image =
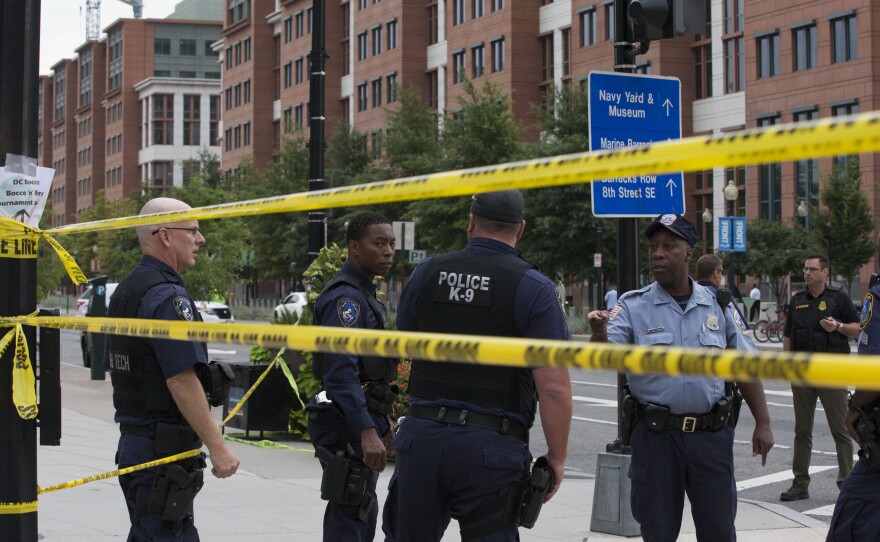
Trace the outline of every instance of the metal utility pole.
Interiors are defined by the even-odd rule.
[[[324,168],[324,154],[327,146],[324,140],[325,126],[325,67],[327,56],[325,49],[326,8],[324,0],[314,0],[313,6],[312,50],[309,56],[310,68],[310,135],[309,192],[325,189]],[[309,264],[316,259],[321,248],[326,246],[325,212],[321,210],[309,211],[308,228],[308,250]]]
[[[5,165],[7,153],[33,157],[37,156],[38,74],[40,14],[40,0],[0,0],[0,116],[0,165]],[[0,530],[3,540],[29,542],[38,540],[37,523],[36,420],[21,419],[10,398],[14,360],[14,347],[9,347],[0,360],[0,426],[0,503]],[[16,316],[32,313],[36,308],[36,259],[0,259],[0,316]],[[35,352],[35,328],[25,327],[29,352]]]

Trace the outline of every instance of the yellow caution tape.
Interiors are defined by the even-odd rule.
[[[76,284],[87,284],[87,279],[70,254],[54,239],[44,231],[27,226],[20,222],[6,217],[0,217],[0,258],[36,258],[38,254],[38,241],[41,236],[50,244],[58,255],[72,281]]]
[[[224,435],[224,439],[227,440],[257,447],[264,448],[281,449],[299,452],[314,453],[314,449],[305,449],[292,447],[278,442],[265,439],[257,441],[244,438],[245,433],[238,433],[232,434],[228,433]]]
[[[0,515],[17,514],[23,514],[36,512],[38,508],[38,501],[31,501],[33,502],[13,503],[0,503]]]
[[[36,396],[35,374],[29,358],[29,352],[27,342],[21,324],[16,323],[0,340],[0,357],[4,353],[11,342],[15,340],[15,353],[13,358],[12,379],[12,398],[18,415],[23,419],[28,420],[36,418],[38,411]],[[37,315],[36,311],[31,316]]]
[[[779,125],[760,129],[667,141],[639,147],[597,151],[398,179],[346,187],[209,206],[187,210],[72,224],[47,230],[55,234],[97,231],[149,224],[320,209],[465,195],[481,192],[515,188],[524,189],[574,184],[609,178],[681,171],[687,172],[700,171],[719,166],[729,167],[846,154],[880,151],[880,111],[853,116],[828,118],[813,122]]]
[[[290,326],[263,324],[213,324],[159,320],[61,317],[0,317],[0,325],[21,324],[132,336],[270,347],[312,351],[475,363],[499,366],[580,368],[590,370],[678,375],[707,376],[738,380],[766,380],[789,381],[799,385],[823,386],[840,388],[855,384],[864,389],[880,390],[880,356],[854,356],[828,353],[748,352],[733,350],[668,348],[495,337],[467,336],[428,333],[398,332],[312,326]]]
[[[191,450],[141,464],[86,477],[58,484],[44,488],[38,487],[37,495],[74,487],[96,481],[124,475],[134,472],[197,456],[201,453],[200,449]]]

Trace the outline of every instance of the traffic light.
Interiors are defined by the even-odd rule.
[[[626,20],[627,32],[626,41],[637,42],[675,38],[688,33],[701,33],[705,32],[706,17],[704,0],[626,0]]]

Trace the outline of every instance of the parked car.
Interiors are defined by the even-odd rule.
[[[296,315],[297,318],[301,318],[305,307],[307,304],[307,294],[304,292],[291,292],[283,299],[281,303],[274,308],[274,319],[279,320],[283,318],[285,312]]]
[[[204,322],[209,323],[234,323],[234,317],[229,307],[225,304],[212,301],[195,301],[195,307],[199,312]]]
[[[86,316],[88,312],[90,302],[94,293],[93,286],[89,285],[77,301],[77,316]],[[107,283],[106,286],[105,302],[109,304],[109,299],[118,285],[118,283]]]

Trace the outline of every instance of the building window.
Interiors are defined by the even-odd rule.
[[[579,13],[581,38],[580,43],[580,47],[584,47],[596,44],[596,15],[595,8],[590,8]]]
[[[232,48],[231,46],[226,48],[225,53],[225,57],[226,69],[228,70],[232,68],[233,67],[232,60],[233,60],[232,53]]]
[[[80,105],[85,105],[91,103],[92,89],[92,51],[90,49],[83,51],[80,55],[79,67],[80,75],[80,92],[79,101]]]
[[[283,76],[284,82],[284,88],[288,88],[292,86],[292,76],[293,68],[291,62],[287,62],[284,66],[284,72]]]
[[[711,50],[711,43],[709,39],[705,39],[695,43],[692,47],[694,56],[695,72],[695,99],[707,98],[712,96],[712,73]]]
[[[171,55],[170,38],[160,38],[156,37],[158,38],[154,38],[154,55]]]
[[[244,40],[244,58],[245,62],[250,61],[251,59],[251,38],[249,37]]]
[[[237,83],[234,88],[234,103],[235,107],[241,106],[242,102],[242,83]]]
[[[311,34],[313,30],[313,9],[314,8],[310,7],[306,9],[306,20],[307,18],[306,27],[306,32]]]
[[[453,53],[452,57],[453,71],[453,83],[456,84],[463,82],[465,75],[465,70],[466,66],[465,61],[465,52],[463,50]]]
[[[781,222],[781,163],[759,165],[760,189],[760,218],[772,221]],[[758,127],[768,127],[779,123],[780,119],[779,114],[762,116],[758,120]]]
[[[164,192],[166,188],[173,186],[173,162],[151,162],[152,176],[152,180],[153,188],[159,189]]]
[[[392,50],[397,48],[397,20],[395,19],[386,23],[387,45],[387,50]]]
[[[210,113],[209,136],[209,146],[217,146],[218,130],[219,120],[220,116],[219,111],[219,96],[213,94],[210,98]]]
[[[382,50],[382,30],[381,26],[376,26],[371,30],[372,36],[372,51],[374,56],[381,54]]]
[[[235,149],[241,148],[241,127],[242,126],[238,125],[233,127],[234,140],[233,145]]]
[[[492,12],[500,11],[504,6],[504,0],[490,0],[491,8],[490,8]]]
[[[227,128],[224,133],[224,143],[225,151],[231,151],[232,147],[232,135],[231,128]]]
[[[504,37],[502,37],[491,41],[492,59],[492,73],[503,71],[505,63],[505,46]]]
[[[858,114],[859,110],[858,102],[855,100],[848,100],[848,101],[837,103],[832,103],[831,108],[832,116],[835,117]],[[832,162],[834,169],[842,168],[845,169],[849,161],[854,160],[857,164],[859,159],[858,155],[841,155],[833,158]]]
[[[815,24],[809,24],[792,30],[793,61],[793,71],[801,71],[816,67],[817,47],[817,36]]]
[[[368,32],[364,31],[358,34],[358,60],[361,61],[366,59],[368,55],[367,33]]]
[[[571,42],[570,38],[571,28],[566,28],[561,30],[562,48],[562,77],[564,78],[570,76],[571,72],[570,63],[570,58],[571,54],[570,47]]]
[[[475,19],[482,17],[484,14],[484,0],[472,0],[472,18]]]
[[[66,94],[65,89],[66,75],[65,70],[62,66],[55,71],[55,113],[54,118],[56,121],[64,118],[65,110]]]
[[[196,78],[197,75],[195,71],[181,70],[179,73],[179,77],[182,78]]]
[[[237,66],[241,64],[242,60],[242,49],[241,42],[237,42],[234,46],[235,58],[235,65]]]
[[[614,5],[613,1],[607,3],[604,5],[605,25],[605,41],[614,41],[615,31]]]
[[[541,81],[546,82],[552,82],[554,75],[554,42],[552,33],[538,38],[541,45],[542,62],[541,67]]]
[[[426,74],[427,82],[427,90],[428,94],[427,99],[427,104],[430,109],[434,111],[438,110],[439,80],[437,70],[432,70]]]
[[[108,49],[108,90],[115,90],[121,86],[122,60],[122,31],[121,28],[113,31],[110,35],[108,41],[109,42]]]
[[[183,145],[200,145],[200,95],[183,95]]]
[[[192,39],[181,39],[179,43],[179,54],[182,56],[196,56],[196,40]]]
[[[251,125],[249,121],[243,125],[243,146],[250,146],[251,142]]]
[[[428,41],[429,45],[438,43],[439,37],[438,5],[436,1],[432,1],[427,7],[428,15]]]
[[[161,70],[157,69],[155,70],[154,71],[154,77],[171,77],[171,71],[169,70]]]
[[[744,45],[744,38],[741,36],[734,38],[724,40],[725,92],[730,93],[739,92],[745,89],[745,68]]]
[[[244,99],[244,103],[247,104],[251,102],[251,82],[249,78],[248,80],[244,81],[243,85]]]
[[[819,202],[819,159],[809,159],[795,162],[796,197],[795,206],[801,201],[805,201],[808,206],[818,206]],[[818,108],[814,108],[793,112],[793,118],[794,122],[805,122],[818,119]],[[809,228],[809,223],[804,225]]]
[[[373,160],[380,160],[382,156],[382,135],[383,135],[381,131],[371,132],[371,152]]]
[[[288,43],[292,41],[293,37],[293,25],[292,18],[293,17],[289,16],[284,19],[283,25],[284,29],[284,43]]]
[[[465,0],[453,0],[453,27],[465,23]]]
[[[756,39],[756,43],[758,54],[758,79],[779,75],[779,37],[778,32],[774,32],[761,36]]]
[[[651,65],[650,61],[645,61],[647,62],[638,63],[635,69],[635,73],[646,75],[651,75],[652,71],[651,70]]]
[[[484,74],[484,44],[479,44],[481,45],[471,47],[472,67],[472,78],[476,79]]]
[[[303,128],[304,116],[303,118],[304,112],[304,108],[303,104],[298,104],[294,109],[294,123],[295,129],[299,130]]]
[[[295,19],[296,39],[301,38],[304,34],[304,15],[302,10],[295,15]]]
[[[295,83],[298,85],[303,83],[304,77],[304,61],[303,57],[301,57],[297,59],[296,58],[294,71],[295,73]]]
[[[363,112],[367,110],[367,85],[365,82],[359,84],[357,90],[358,96],[358,112]]]
[[[839,63],[857,59],[857,50],[856,15],[852,13],[845,16],[838,17],[831,20],[832,38],[832,63]]]
[[[250,0],[228,0],[228,18],[229,24],[234,24],[247,18],[250,16]]]
[[[387,103],[395,103],[397,100],[397,77],[396,73],[394,73],[386,76],[387,99]]]
[[[153,130],[153,144],[158,145],[173,145],[173,95],[167,94],[158,94],[153,96],[152,126]]]
[[[372,108],[380,107],[382,104],[382,82],[381,78],[377,78],[371,81],[372,91]]]
[[[358,0],[358,9],[361,10],[366,9],[368,4],[367,0]]]
[[[294,129],[293,125],[292,116],[292,108],[289,107],[284,110],[283,116],[284,118],[284,133],[291,133]]]
[[[225,110],[228,111],[232,108],[232,87],[227,87],[225,90]]]
[[[204,57],[214,57],[218,56],[218,53],[214,51],[211,40],[204,40]]]

